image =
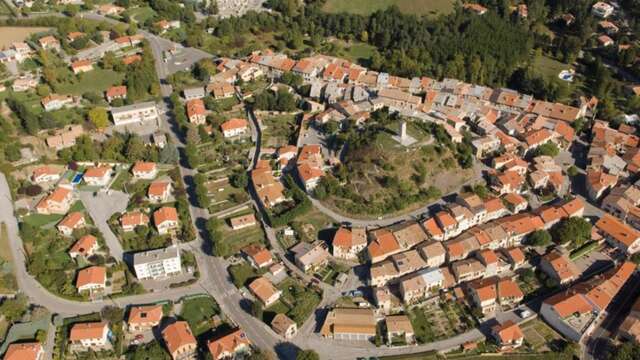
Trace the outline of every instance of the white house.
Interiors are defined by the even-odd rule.
[[[89,349],[96,349],[103,348],[110,344],[110,339],[112,335],[107,322],[93,322],[89,323],[77,323],[72,326],[69,337],[70,344]]]
[[[107,166],[101,166],[99,167],[93,167],[86,170],[83,176],[83,179],[87,185],[94,186],[106,186],[109,182],[111,178],[112,171],[111,167]]]
[[[136,162],[132,168],[132,172],[133,176],[137,179],[141,179],[150,180],[154,178],[157,174],[157,167],[156,163],[152,162],[146,162],[140,161]]]
[[[154,223],[158,231],[161,235],[167,234],[172,231],[178,229],[178,217],[176,209],[172,207],[162,207],[154,212],[153,215]]]
[[[222,131],[225,138],[229,138],[246,134],[249,130],[249,126],[248,121],[244,119],[235,118],[229,120],[220,125]]]

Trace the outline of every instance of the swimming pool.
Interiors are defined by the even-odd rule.
[[[71,182],[74,185],[76,185],[80,183],[82,179],[83,175],[82,173],[76,173],[73,178]]]

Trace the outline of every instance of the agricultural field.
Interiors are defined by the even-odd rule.
[[[50,30],[50,28],[44,27],[0,27],[0,47],[5,48],[9,47],[12,43],[24,41],[26,39],[31,35],[36,33],[45,32]],[[4,9],[0,10],[0,14],[2,14]]]
[[[436,16],[442,14],[447,14],[453,11],[454,1],[450,0],[351,0],[347,1],[341,0],[328,0],[322,9],[327,12],[334,13],[346,12],[356,14],[367,15],[379,10],[384,10],[391,6],[396,5],[403,13],[408,14]]]

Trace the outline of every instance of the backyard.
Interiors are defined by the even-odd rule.
[[[234,230],[229,226],[228,219],[224,219],[224,224],[220,228],[224,238],[229,247],[229,254],[235,254],[245,247],[252,244],[265,244],[265,236],[263,230],[258,224],[248,227],[236,230]],[[237,213],[230,217],[234,217],[240,216],[244,213]]]
[[[295,143],[297,136],[297,131],[298,127],[297,122],[297,115],[285,114],[287,115],[280,115],[264,117],[262,120],[263,128],[263,145],[267,147],[277,148],[278,147]]]
[[[408,314],[414,329],[418,343],[426,343],[438,340],[452,337],[469,329],[474,325],[474,321],[470,317],[468,312],[458,303],[442,303],[439,305],[436,303],[430,303],[420,307],[415,307],[410,310]]]
[[[287,278],[277,286],[282,292],[280,300],[270,307],[265,309],[264,314],[264,320],[268,325],[277,313],[283,313],[296,322],[300,327],[304,322],[313,312],[321,301],[321,295],[313,289],[306,287],[298,281],[291,278]]]
[[[220,310],[218,305],[212,297],[208,296],[200,296],[187,299],[183,301],[180,317],[189,323],[190,328],[195,336],[198,336],[208,331],[213,328],[212,318],[216,315],[220,315]]]

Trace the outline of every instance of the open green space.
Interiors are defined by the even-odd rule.
[[[297,115],[281,115],[266,117],[261,120],[264,126],[263,135],[264,146],[269,147],[277,147],[287,145],[291,143],[295,143],[297,136]]]
[[[134,20],[139,23],[143,24],[149,19],[156,15],[156,12],[152,8],[147,6],[139,7],[129,9],[124,13]]]
[[[213,327],[212,318],[216,315],[220,314],[220,310],[218,305],[212,297],[205,296],[186,299],[183,303],[180,315],[181,318],[188,322],[191,329],[195,336],[197,336],[208,331]]]
[[[60,85],[59,90],[60,93],[68,94],[81,95],[88,92],[92,92],[101,94],[108,88],[115,85],[121,84],[124,77],[124,73],[119,73],[112,70],[96,69],[93,70],[80,75],[78,81],[72,84],[66,84]]]
[[[324,12],[337,13],[344,12],[358,14],[367,15],[379,10],[384,10],[391,6],[396,5],[404,14],[427,15],[447,14],[453,11],[454,0],[347,0],[328,0],[323,7]]]
[[[563,70],[568,70],[572,68],[570,65],[563,63],[545,55],[540,55],[535,57],[533,64],[534,72],[542,75],[546,78],[558,78],[558,74]]]
[[[17,283],[14,272],[14,260],[11,251],[5,250],[0,253],[1,262],[0,283],[0,293],[5,293],[17,291]],[[7,227],[5,223],[0,223],[0,247],[3,249],[10,249],[8,231]]]

